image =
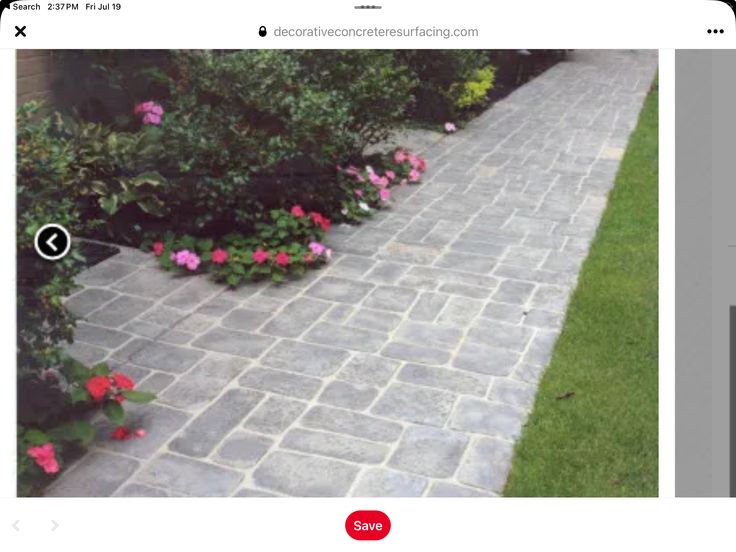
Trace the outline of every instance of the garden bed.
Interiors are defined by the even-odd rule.
[[[88,366],[65,357],[61,344],[72,340],[76,321],[61,300],[75,290],[74,275],[114,253],[100,242],[140,247],[158,261],[161,269],[185,275],[208,274],[225,289],[258,280],[286,281],[329,262],[331,254],[324,237],[334,223],[358,224],[389,205],[394,189],[419,184],[426,167],[424,159],[401,144],[387,152],[375,153],[369,148],[385,142],[394,131],[418,120],[450,134],[500,96],[492,95],[496,78],[502,95],[541,69],[517,63],[520,55],[471,50],[333,51],[244,50],[240,51],[102,52],[68,52],[56,54],[78,91],[65,88],[67,105],[48,115],[33,103],[20,106],[18,115],[19,401],[19,455],[22,493],[35,492],[37,485],[63,468],[65,451],[90,442],[95,431],[78,413],[100,409],[118,426],[112,437],[121,440],[136,437],[126,425],[122,402],[150,402],[155,396],[134,390],[132,379],[103,364]],[[71,254],[60,263],[43,263],[33,255],[32,242],[37,228],[50,221],[66,226],[72,234],[92,241],[75,241]],[[504,62],[495,67],[494,56]]]

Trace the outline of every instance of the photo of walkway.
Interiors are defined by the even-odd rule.
[[[69,353],[86,364],[107,361],[159,396],[152,404],[129,406],[129,426],[146,430],[145,439],[110,441],[113,426],[100,416],[97,443],[46,490],[45,496],[496,496],[502,493],[511,467],[513,450],[534,403],[537,386],[550,358],[565,317],[567,304],[596,231],[630,136],[657,71],[657,51],[576,51],[496,104],[453,135],[408,132],[409,146],[428,160],[422,184],[395,188],[391,206],[359,226],[333,226],[326,240],[335,253],[329,264],[287,284],[246,284],[232,291],[203,276],[182,277],[161,271],[152,255],[129,247],[79,275],[80,288],[65,304],[80,319]]]

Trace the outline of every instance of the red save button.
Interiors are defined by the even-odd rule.
[[[380,511],[368,510],[352,512],[346,519],[345,526],[347,532],[354,540],[381,540],[390,532],[391,526],[390,520],[386,514]]]

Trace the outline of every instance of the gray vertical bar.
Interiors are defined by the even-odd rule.
[[[729,325],[730,339],[730,406],[730,497],[736,497],[736,423],[733,422],[736,418],[736,306],[730,306],[730,321]]]
[[[711,289],[711,139],[711,86],[712,80],[711,51],[676,51],[676,331],[676,496],[709,496],[713,494],[712,465],[711,402],[712,398]]]
[[[676,411],[676,490],[677,496],[729,496],[736,483],[732,458],[734,428],[732,424],[732,349],[733,345],[731,305],[736,305],[736,218],[733,213],[736,202],[736,147],[736,50],[718,50],[714,51],[678,51],[676,58]]]

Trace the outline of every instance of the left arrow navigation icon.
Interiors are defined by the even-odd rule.
[[[56,224],[46,224],[37,231],[34,238],[34,247],[38,255],[44,259],[50,261],[57,261],[63,258],[69,252],[71,245],[71,237],[69,233],[63,226]]]

